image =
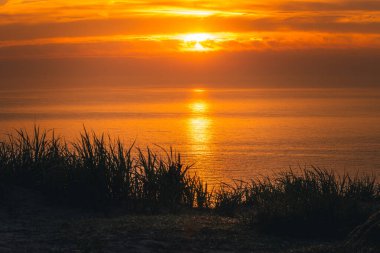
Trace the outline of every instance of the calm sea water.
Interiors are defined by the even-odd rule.
[[[119,136],[128,145],[136,141],[136,145],[140,147],[150,146],[158,150],[157,145],[167,148],[171,146],[182,154],[187,162],[195,164],[193,169],[201,176],[211,183],[233,179],[245,179],[258,175],[265,175],[291,167],[295,168],[313,165],[334,170],[338,172],[369,172],[380,176],[380,91],[373,89],[249,89],[243,90],[225,89],[203,90],[181,89],[106,89],[21,90],[0,91],[0,138],[17,128],[31,129],[35,123],[45,129],[53,129],[70,141],[77,138],[84,125],[97,133],[104,132]]]

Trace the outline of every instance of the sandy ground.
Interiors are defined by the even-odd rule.
[[[333,245],[326,242],[300,240],[260,235],[250,228],[241,225],[238,219],[226,218],[208,214],[195,212],[177,215],[125,215],[90,213],[86,211],[67,208],[49,206],[39,194],[23,189],[13,190],[8,192],[0,207],[0,252],[138,252],[329,252]]]

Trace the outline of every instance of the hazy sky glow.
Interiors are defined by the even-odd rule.
[[[380,41],[380,0],[310,0],[290,1],[278,0],[256,1],[241,0],[227,1],[195,1],[191,0],[147,1],[138,0],[124,1],[108,1],[86,0],[79,1],[59,0],[0,0],[0,63],[8,69],[0,72],[0,80],[13,82],[20,77],[14,73],[20,61],[39,62],[49,60],[59,68],[71,59],[93,59],[92,63],[101,68],[100,58],[125,58],[125,64],[133,67],[135,75],[141,75],[146,70],[155,69],[157,61],[167,65],[158,76],[153,73],[152,80],[144,79],[144,84],[154,83],[173,82],[169,77],[159,78],[168,74],[164,70],[174,64],[180,68],[182,61],[184,70],[179,69],[174,79],[180,83],[190,82],[187,77],[186,70],[198,75],[199,79],[193,78],[192,82],[202,82],[218,83],[217,72],[223,73],[230,68],[227,63],[221,63],[221,59],[234,60],[233,68],[223,80],[227,83],[235,81],[244,85],[272,85],[284,83],[290,86],[292,81],[286,76],[307,75],[307,70],[295,70],[298,65],[307,65],[316,71],[309,70],[309,81],[306,77],[293,78],[294,85],[323,85],[342,86],[348,79],[347,85],[355,85],[356,81],[349,77],[342,78],[346,69],[348,75],[354,74],[362,78],[363,83],[358,85],[378,85],[380,78],[374,65],[379,63]],[[244,70],[247,64],[257,64],[257,60],[264,63],[266,73],[259,69]],[[330,78],[323,79],[324,85],[314,79],[325,72]],[[290,60],[292,65],[288,72],[281,70],[281,66]],[[203,68],[210,68],[211,75],[207,75],[198,66],[201,60]],[[115,77],[122,74],[112,71],[105,76]],[[266,77],[268,73],[278,74],[278,79]],[[322,69],[325,67],[336,68],[337,72]],[[142,68],[137,70],[134,60],[138,61]],[[25,74],[38,75],[29,69]],[[195,63],[198,61],[197,66],[189,65],[188,61]],[[115,82],[123,83],[121,79]],[[346,62],[347,58],[353,62]]]

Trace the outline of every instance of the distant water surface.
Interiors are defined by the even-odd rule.
[[[138,147],[151,146],[159,151],[159,146],[167,148],[171,146],[182,153],[187,163],[194,163],[194,171],[211,183],[233,179],[246,179],[259,175],[265,175],[291,167],[296,168],[312,165],[332,169],[338,172],[346,171],[351,173],[364,172],[380,175],[380,91],[375,89],[213,89],[209,90],[195,89],[105,89],[0,90],[0,126],[1,138],[5,138],[5,134],[19,128],[31,129],[35,123],[45,129],[53,129],[68,140],[75,140],[85,124],[87,129],[119,136],[128,146],[135,140]]]

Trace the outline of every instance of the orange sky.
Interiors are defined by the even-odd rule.
[[[69,59],[112,58],[145,59],[139,70],[133,69],[139,75],[144,73],[143,69],[156,69],[157,58],[164,57],[163,64],[181,66],[178,61],[184,65],[182,72],[196,67],[187,65],[187,61],[202,61],[203,67],[209,67],[216,74],[229,66],[220,65],[220,59],[235,59],[235,67],[258,61],[262,57],[270,69],[277,59],[283,64],[287,64],[288,58],[295,59],[305,56],[304,62],[316,61],[316,67],[323,68],[323,61],[330,60],[337,62],[329,67],[338,66],[338,73],[328,73],[339,81],[345,69],[358,75],[367,75],[368,85],[377,85],[379,79],[373,66],[368,63],[377,64],[376,60],[380,49],[380,0],[309,0],[291,1],[277,0],[257,1],[253,0],[195,1],[191,0],[145,1],[141,0],[117,1],[84,0],[80,1],[60,0],[0,0],[0,62],[8,69],[1,72],[0,80],[11,81],[13,72],[18,68],[14,61],[39,61],[49,59],[58,66]],[[233,83],[235,75],[249,83],[253,79],[240,68],[223,79]],[[360,61],[368,67],[359,66],[364,72],[354,72],[356,67],[345,62],[347,53],[352,56],[351,61]],[[266,71],[276,74],[280,70],[278,78],[281,82],[281,67]],[[284,76],[298,75],[298,72],[291,71]],[[324,58],[314,51],[327,52]],[[30,70],[25,75],[41,75]],[[203,69],[197,69],[195,73],[201,76]],[[188,80],[187,75],[180,75],[179,79]],[[207,82],[205,78],[200,78],[197,82]],[[255,75],[263,73],[256,69]],[[111,71],[110,75],[118,75]]]

